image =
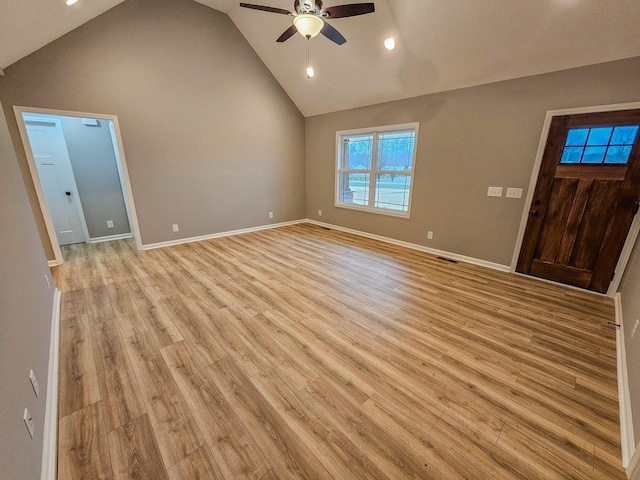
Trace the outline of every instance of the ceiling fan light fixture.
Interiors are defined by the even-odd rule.
[[[324,21],[319,17],[315,15],[309,14],[300,14],[294,17],[293,22],[298,32],[305,37],[312,38],[318,35],[324,26]]]

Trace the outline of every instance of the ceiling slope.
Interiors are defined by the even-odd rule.
[[[203,4],[228,14],[244,36],[304,115],[309,116],[442,91],[616,60],[640,55],[640,0],[547,0],[525,1],[501,0],[375,0],[376,13],[356,17],[330,21],[348,40],[340,47],[320,35],[310,41],[310,62],[317,74],[309,80],[305,75],[306,39],[297,34],[285,43],[275,43],[278,36],[291,25],[291,17],[241,8],[237,0],[197,0]],[[5,67],[119,3],[122,0],[81,0],[72,7],[65,7],[63,0],[4,0],[0,20],[0,67]],[[250,2],[291,10],[294,0],[253,0]],[[397,48],[391,52],[384,50],[383,41],[386,36],[396,36]],[[325,6],[359,2],[355,0],[324,0]]]

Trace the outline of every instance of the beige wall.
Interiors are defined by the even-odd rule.
[[[143,243],[148,244],[303,218],[305,214],[304,118],[227,16],[190,0],[128,0],[4,70],[6,77],[0,77],[0,96],[33,206],[37,207],[11,105],[15,105],[118,115]],[[171,224],[180,224],[180,233],[172,233]],[[268,218],[268,211],[274,211],[274,220]]]
[[[0,116],[0,233],[0,346],[0,479],[7,480],[40,478],[48,366],[50,330],[54,290],[47,287],[45,275],[51,277],[26,194],[4,117]],[[31,439],[22,420],[24,407],[29,409],[35,424],[35,437]],[[40,396],[36,398],[28,379],[30,368],[34,370],[40,386]]]
[[[313,219],[505,265],[511,262],[545,114],[549,110],[636,101],[640,101],[640,58],[627,60],[437,94],[306,118],[307,217]],[[409,220],[334,207],[336,131],[411,122],[420,122],[411,216]],[[487,198],[488,186],[524,187],[523,199]],[[427,230],[434,231],[434,240],[427,241]],[[317,216],[320,208],[324,216]]]

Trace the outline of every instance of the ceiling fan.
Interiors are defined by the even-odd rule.
[[[308,38],[314,38],[319,33],[339,45],[345,44],[346,40],[334,27],[325,21],[327,20],[361,15],[375,12],[374,3],[360,3],[340,5],[324,8],[321,0],[295,0],[293,11],[268,6],[240,3],[241,7],[274,13],[293,16],[293,25],[286,30],[276,41],[283,42],[289,39],[297,32]]]

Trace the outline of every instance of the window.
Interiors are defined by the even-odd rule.
[[[409,217],[414,167],[416,151],[415,147],[418,133],[418,123],[414,123],[363,130],[356,130],[337,132],[336,206],[358,209],[400,216]]]
[[[630,126],[605,126],[589,128],[572,128],[568,132],[560,163],[565,164],[626,164],[628,160],[639,129],[638,125]]]

